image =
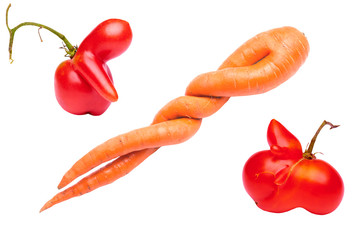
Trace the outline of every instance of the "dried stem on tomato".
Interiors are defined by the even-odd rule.
[[[316,132],[311,141],[309,145],[303,154],[303,157],[307,159],[314,159],[315,157],[316,156],[312,153],[317,137],[324,126],[329,125],[331,129],[339,127],[341,125],[335,125],[325,120],[324,120]]]

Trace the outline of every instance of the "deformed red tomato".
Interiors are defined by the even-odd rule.
[[[297,138],[291,133],[281,124],[277,121],[273,119],[270,123],[268,128],[267,137],[270,150],[266,150],[258,152],[251,156],[246,163],[243,169],[243,182],[246,190],[258,207],[266,211],[278,213],[288,211],[297,207],[301,207],[312,213],[321,215],[330,213],[336,209],[342,200],[344,192],[344,186],[343,181],[340,175],[331,165],[324,161],[316,158],[312,151],[317,136],[322,128],[326,125],[330,125],[331,128],[338,127],[328,122],[324,121],[316,133],[307,149],[303,154],[301,145]]]
[[[69,59],[61,63],[56,70],[55,75],[55,91],[56,97],[60,105],[67,111],[74,114],[84,114],[89,113],[93,115],[99,115],[106,111],[111,102],[117,101],[118,96],[114,86],[112,76],[109,68],[105,62],[120,55],[129,47],[132,39],[132,32],[130,26],[126,21],[119,19],[110,19],[101,23],[83,40],[72,59]]]
[[[32,22],[24,22],[11,29],[8,24],[8,14],[11,4],[9,4],[6,13],[6,24],[10,35],[9,46],[9,57],[12,63],[12,49],[15,33],[20,27],[30,25],[46,29],[60,38],[63,42],[63,46],[69,59],[61,63],[57,68],[55,74],[55,92],[56,98],[63,109],[71,113],[79,115],[84,114],[100,115],[105,112],[111,102],[117,101],[118,97],[113,81],[110,70],[106,63],[107,61],[120,55],[128,48],[132,40],[132,32],[129,23],[120,19],[109,19],[99,24],[83,41],[79,47],[73,46],[64,35],[45,25]]]

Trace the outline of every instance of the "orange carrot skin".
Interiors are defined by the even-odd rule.
[[[309,49],[309,45],[305,36],[296,29],[291,27],[286,27],[262,33],[251,39],[241,46],[228,58],[224,62],[217,71],[202,74],[195,78],[188,86],[186,91],[186,95],[199,96],[220,96],[224,97],[239,96],[244,96],[264,93],[278,86],[294,75],[307,58]],[[267,41],[262,41],[265,37]]]
[[[162,108],[156,115],[153,121],[153,124],[174,119],[182,118],[186,117],[196,119],[200,119],[205,118],[210,116],[216,112],[227,102],[229,98],[219,97],[205,97],[185,96],[181,96],[171,101]]]
[[[74,185],[61,192],[57,194],[42,207],[40,211],[41,212],[59,203],[67,200],[71,198],[80,196],[84,194],[111,183],[117,179],[124,176],[136,167],[159,148],[152,148],[130,153],[126,155],[120,157],[116,159],[110,163],[87,176]]]
[[[127,133],[114,138],[100,145],[92,150],[76,163],[64,176],[59,185],[62,188],[81,175],[100,164],[118,157],[117,159],[86,177],[74,185],[64,191],[59,193],[52,199],[44,205],[43,210],[68,199],[83,194],[110,183],[127,174],[158,149],[162,146],[179,143],[187,140],[195,134],[200,127],[201,119],[210,116],[219,110],[228,100],[232,96],[243,96],[264,93],[278,86],[292,76],[304,62],[308,55],[309,45],[304,35],[296,29],[291,27],[283,27],[258,34],[241,46],[224,61],[217,71],[201,74],[191,81],[186,90],[185,96],[180,97],[171,101],[158,112],[150,126]],[[162,125],[169,122],[177,124]],[[163,130],[168,126],[172,130]]]
[[[66,173],[58,187],[59,189],[71,182],[78,176],[83,174],[89,171],[95,167],[105,162],[126,154],[144,149],[155,148],[168,145],[178,144],[187,140],[195,134],[199,128],[201,123],[201,119],[196,119],[186,118],[184,119],[176,119],[162,122],[126,133],[113,138],[100,145],[95,148],[74,164],[72,168]],[[94,161],[93,156],[99,157]],[[142,133],[147,132],[146,136]],[[113,146],[110,148],[107,146]]]

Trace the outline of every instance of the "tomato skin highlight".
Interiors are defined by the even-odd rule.
[[[111,103],[118,100],[118,95],[113,83],[113,79],[109,68],[106,62],[122,54],[129,46],[132,40],[132,32],[129,23],[120,19],[109,19],[99,24],[83,41],[77,50],[75,55],[72,59],[62,62],[58,67],[55,73],[55,92],[56,98],[63,109],[73,114],[80,115],[84,114],[101,115],[107,110]]]
[[[285,212],[293,209],[299,207],[303,208],[312,213],[321,215],[331,213],[338,207],[342,200],[344,193],[344,183],[339,173],[331,165],[324,161],[316,158],[310,159],[303,158],[300,142],[283,126],[275,120],[271,120],[268,129],[268,141],[271,150],[266,150],[258,152],[252,155],[245,164],[243,170],[243,181],[245,189],[260,209],[271,212],[278,213]]]

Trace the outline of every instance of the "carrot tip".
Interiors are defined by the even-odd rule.
[[[60,182],[57,187],[59,190],[63,188],[68,185],[71,181],[72,180],[70,180],[64,176]]]
[[[50,207],[48,202],[40,209],[39,213],[40,213],[49,208]]]

